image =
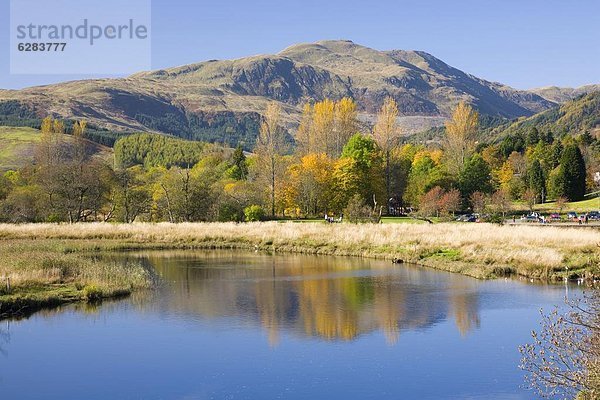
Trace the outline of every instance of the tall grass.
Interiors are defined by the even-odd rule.
[[[66,248],[77,243],[77,248],[107,249],[157,247],[162,248],[253,248],[265,250],[391,258],[397,258],[481,278],[488,278],[509,273],[538,278],[558,278],[566,273],[573,274],[592,276],[598,275],[600,260],[600,231],[589,229],[522,226],[502,226],[486,224],[406,224],[367,225],[310,223],[303,224],[266,222],[245,224],[227,223],[193,223],[171,224],[167,223],[105,224],[100,223],[67,225],[61,224],[0,225],[0,241],[63,241]],[[42,272],[57,274],[50,267]],[[3,264],[0,260],[0,275]]]

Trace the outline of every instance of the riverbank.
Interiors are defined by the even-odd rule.
[[[591,278],[600,276],[600,230],[547,227],[543,230],[533,226],[502,226],[490,224],[463,224],[453,223],[425,224],[371,225],[308,223],[303,224],[267,222],[242,224],[230,223],[193,223],[171,224],[167,223],[103,224],[36,224],[14,225],[0,224],[0,276],[11,276],[15,283],[34,281],[40,277],[51,282],[82,278],[85,284],[93,282],[134,286],[142,284],[118,279],[121,273],[131,274],[135,269],[124,271],[118,266],[102,267],[99,260],[93,261],[89,255],[104,251],[136,249],[200,249],[221,248],[331,255],[355,256],[402,260],[442,270],[459,273],[481,279],[488,279],[509,275],[552,281],[578,277]],[[37,254],[32,263],[28,264],[28,253]],[[96,270],[104,272],[97,272],[90,280],[86,274]],[[30,276],[22,273],[29,270]]]
[[[0,235],[0,318],[26,316],[42,308],[53,307],[72,302],[80,301],[95,302],[103,299],[127,296],[134,290],[152,287],[154,275],[140,264],[123,265],[94,256],[93,251],[89,244],[82,241],[61,240],[48,238],[44,239],[32,237],[13,240],[6,237],[4,229]]]

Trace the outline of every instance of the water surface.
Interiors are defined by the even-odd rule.
[[[120,259],[140,258],[157,272],[163,284],[153,293],[138,293],[125,300],[106,302],[99,306],[73,305],[39,313],[23,321],[3,322],[0,331],[0,395],[2,399],[512,399],[536,399],[535,393],[523,389],[517,346],[530,340],[529,332],[539,326],[539,309],[561,304],[568,289],[564,286],[533,285],[513,280],[483,281],[415,266],[397,265],[375,260],[230,252],[169,252],[165,251],[113,256]],[[569,296],[577,295],[577,288],[568,288]]]

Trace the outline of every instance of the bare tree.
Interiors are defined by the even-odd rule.
[[[559,214],[562,213],[562,212],[566,205],[568,201],[568,199],[567,198],[563,196],[559,196],[556,200],[556,206]]]
[[[471,195],[469,200],[471,201],[473,211],[480,214],[484,213],[486,208],[488,204],[488,200],[487,196],[483,193],[479,191],[476,191]]]
[[[546,397],[560,396],[564,398],[576,398],[580,400],[589,400],[598,399],[600,395],[600,296],[597,290],[584,295],[583,299],[567,302],[569,310],[564,314],[555,309],[548,315],[542,314],[542,329],[538,332],[532,332],[533,343],[524,345],[520,347],[522,358],[520,367],[527,372],[526,380],[530,387],[538,391],[541,396]]]
[[[537,198],[537,193],[532,189],[528,189],[524,192],[523,196],[523,200],[525,200],[526,204],[527,204],[530,211],[534,211],[533,210],[536,204]]]
[[[500,189],[494,193],[491,197],[491,204],[493,207],[495,212],[501,214],[504,219],[506,214],[511,208],[511,204],[510,196],[508,192],[502,189]]]

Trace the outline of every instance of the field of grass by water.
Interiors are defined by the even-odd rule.
[[[89,244],[79,241],[70,241],[50,239],[44,240],[0,240],[0,317],[26,315],[42,307],[53,306],[75,301],[97,301],[102,299],[129,295],[133,290],[152,287],[153,282],[153,274],[138,263],[125,265],[105,260],[95,254]]]
[[[161,223],[109,224],[105,223],[0,225],[0,277],[10,277],[10,292],[3,285],[0,294],[1,308],[11,311],[20,306],[111,296],[128,293],[132,290],[149,287],[152,283],[151,273],[139,265],[120,265],[105,261],[99,255],[107,251],[138,249],[250,249],[264,251],[369,257],[389,259],[397,258],[408,262],[483,279],[512,275],[551,281],[580,277],[594,278],[600,276],[600,230],[587,229],[522,226],[503,226],[488,224],[467,224],[447,223],[431,224],[411,223],[364,225],[343,224],[266,222],[262,223],[187,223],[177,224]]]

